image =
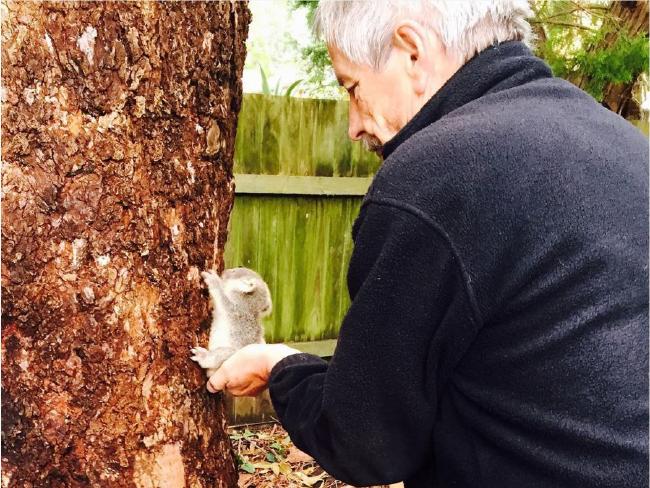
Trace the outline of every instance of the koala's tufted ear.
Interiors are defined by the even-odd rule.
[[[246,279],[244,280],[237,280],[236,285],[236,289],[242,293],[247,294],[252,294],[255,288],[255,281]]]

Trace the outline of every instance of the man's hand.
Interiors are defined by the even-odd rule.
[[[207,389],[213,393],[223,390],[235,396],[255,396],[262,392],[267,386],[271,370],[282,359],[290,355],[300,353],[300,351],[281,344],[251,344],[240,349],[229,358],[222,365],[210,378],[207,384]]]

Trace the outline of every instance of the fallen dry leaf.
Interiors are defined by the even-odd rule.
[[[239,473],[238,483],[238,487],[241,488],[247,488],[251,486],[253,481],[254,476],[253,474],[243,473]]]
[[[305,485],[310,487],[321,481],[327,474],[324,472],[319,475],[315,476],[308,476],[302,472],[296,472],[289,476],[301,482]]]
[[[293,463],[310,462],[314,461],[312,457],[300,450],[293,445],[289,450],[286,459],[287,463]]]

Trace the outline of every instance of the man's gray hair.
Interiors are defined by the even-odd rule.
[[[376,1],[360,0],[320,0],[315,16],[314,28],[316,35],[324,39],[326,43],[335,46],[352,62],[369,65],[379,70],[390,52],[393,31],[399,21],[412,20],[427,28],[434,30],[447,50],[463,62],[472,58],[475,54],[496,43],[512,40],[531,42],[531,28],[526,19],[532,15],[528,0],[380,0]]]

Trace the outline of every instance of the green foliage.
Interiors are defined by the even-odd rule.
[[[291,3],[291,8],[294,10],[301,8],[305,8],[306,12],[307,18],[309,25],[313,25],[314,16],[316,8],[318,5],[318,0],[293,0]]]
[[[303,60],[306,64],[308,76],[305,89],[307,93],[326,93],[330,95],[334,98],[341,98],[344,94],[339,89],[337,81],[333,78],[331,63],[326,45],[323,41],[314,38],[312,44],[302,49],[302,56]],[[293,0],[290,5],[292,10],[304,9],[309,25],[313,25],[315,11],[318,4],[318,0]]]
[[[267,77],[264,70],[260,64],[260,67],[259,65],[262,82],[262,90],[263,94],[268,95],[272,94],[271,93]]]
[[[269,446],[271,450],[266,453],[265,458],[267,461],[273,463],[281,460],[285,458],[287,453],[286,448],[276,441]]]
[[[611,47],[605,49],[591,51],[583,49],[578,52],[573,60],[573,70],[581,72],[587,80],[583,88],[598,100],[603,101],[603,90],[608,83],[619,83],[628,84],[633,83],[640,74],[648,70],[649,59],[648,50],[648,39],[643,36],[631,37],[622,32]],[[596,39],[604,37],[600,31]]]
[[[589,3],[582,1],[538,1],[534,2],[535,18],[532,22],[540,39],[536,52],[549,63],[555,75],[573,81],[599,101],[603,101],[604,89],[609,83],[634,84],[640,74],[645,72],[649,69],[648,38],[644,33],[634,36],[612,15],[607,2]]]
[[[270,445],[270,448],[274,451],[276,455],[282,457],[286,457],[286,449],[283,445],[276,441]]]
[[[273,90],[271,90],[269,85],[268,78],[264,70],[261,65],[259,67],[261,76],[262,84],[262,93],[265,95],[273,95],[277,96],[281,95],[280,90],[280,80],[278,79],[275,86]],[[295,81],[289,85],[284,94],[285,97],[290,97],[293,91],[303,80],[300,79]]]
[[[305,47],[302,51],[302,55],[304,59],[309,61],[309,68],[308,72],[310,76],[309,79],[310,83],[315,84],[318,86],[334,86],[338,85],[332,80],[327,80],[327,73],[332,69],[329,55],[325,43],[322,41],[318,40],[311,46]]]
[[[245,457],[237,453],[235,453],[237,464],[239,469],[247,473],[251,474],[255,473],[255,466]]]
[[[250,25],[248,37],[246,42],[247,52],[243,78],[245,91],[275,95],[304,96],[303,83],[307,76],[301,60],[301,48],[310,39],[306,30],[306,20],[303,12],[290,12],[289,7],[291,0],[260,0],[248,2],[253,19]],[[304,81],[300,83],[295,83],[299,79]]]
[[[287,97],[290,97],[293,90],[304,80],[300,79],[299,79],[290,84],[285,93],[286,98]]]

